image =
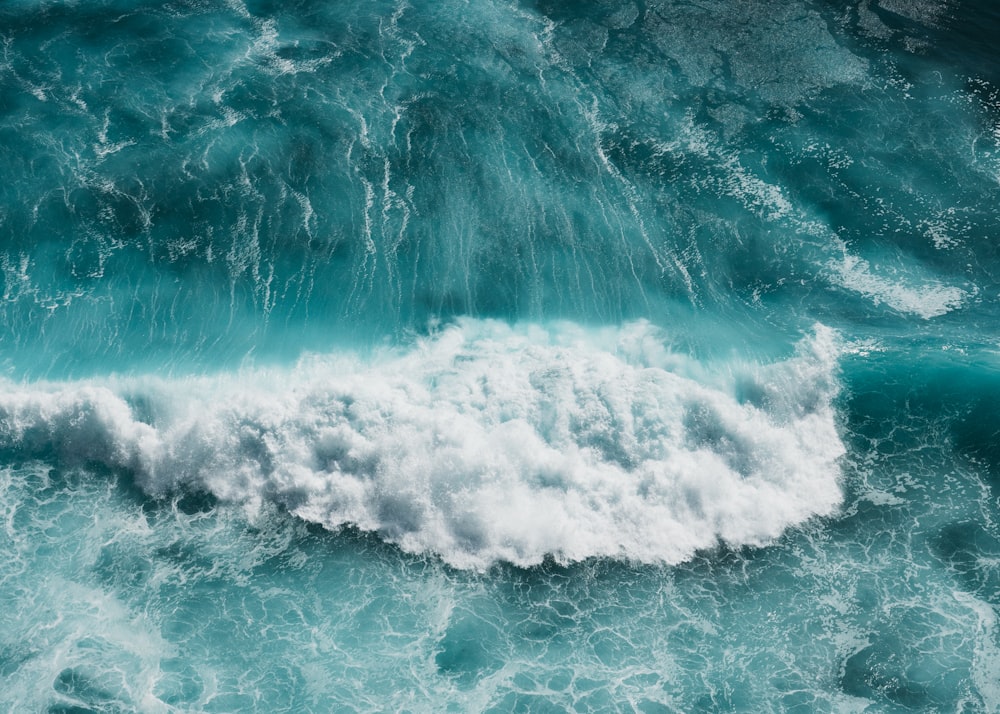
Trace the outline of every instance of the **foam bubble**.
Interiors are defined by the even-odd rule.
[[[563,563],[598,556],[673,564],[717,543],[762,544],[811,516],[831,513],[840,501],[838,460],[844,452],[831,402],[836,393],[836,335],[820,325],[789,360],[765,366],[731,363],[711,367],[668,350],[664,333],[645,321],[608,329],[585,329],[571,324],[510,326],[499,322],[465,319],[431,337],[368,359],[347,355],[312,356],[291,368],[175,380],[140,378],[3,386],[0,390],[0,447],[75,462],[98,462],[132,471],[139,485],[154,496],[195,488],[254,510],[269,501],[332,529],[349,523],[378,534],[411,552],[436,553],[455,567],[484,568],[499,560],[531,566],[550,554]]]

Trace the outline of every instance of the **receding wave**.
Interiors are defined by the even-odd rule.
[[[569,324],[511,326],[500,322],[466,319],[412,345],[364,359],[353,355],[314,355],[287,369],[265,369],[185,379],[127,378],[4,386],[0,390],[0,446],[25,455],[128,469],[145,492],[158,496],[195,489],[253,510],[268,502],[331,529],[350,524],[371,531],[411,552],[436,554],[456,567],[482,569],[500,560],[531,566],[549,555],[564,563],[598,556],[653,563],[676,563],[717,544],[763,544],[804,519],[834,511],[840,501],[838,459],[844,452],[835,417],[837,341],[833,331],[818,325],[790,359],[766,365],[730,362],[710,367],[670,350],[664,332],[645,321],[602,330]]]

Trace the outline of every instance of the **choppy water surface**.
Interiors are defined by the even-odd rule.
[[[859,2],[441,2],[10,0],[0,6],[0,596],[0,703],[17,712],[422,711],[962,711],[1000,711],[1000,52],[1000,13],[987,2],[884,0]]]

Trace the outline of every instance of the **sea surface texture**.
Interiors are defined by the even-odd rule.
[[[1000,712],[1000,7],[990,0],[157,0],[3,0],[0,4],[0,710],[14,712]]]

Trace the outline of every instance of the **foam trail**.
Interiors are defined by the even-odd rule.
[[[898,312],[913,314],[925,320],[941,316],[961,307],[970,296],[969,292],[957,287],[945,285],[937,281],[930,281],[918,287],[909,286],[902,282],[897,282],[873,272],[868,262],[853,255],[845,253],[842,262],[832,262],[831,267],[838,282],[844,287],[871,299],[875,305],[884,303]]]
[[[834,332],[819,325],[791,359],[768,366],[733,364],[714,370],[668,350],[663,332],[644,321],[606,329],[587,329],[571,324],[510,326],[499,322],[464,319],[432,337],[366,361],[354,356],[311,356],[292,368],[176,380],[143,378],[4,386],[0,395],[0,447],[75,463],[97,462],[131,470],[144,490],[157,496],[194,488],[254,510],[267,501],[332,529],[348,523],[376,533],[411,552],[436,553],[452,566],[481,569],[499,560],[532,566],[549,554],[564,562],[600,556],[673,564],[717,543],[762,544],[810,516],[832,513],[840,501],[838,459],[844,452],[835,421],[837,347]]]

